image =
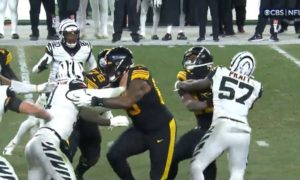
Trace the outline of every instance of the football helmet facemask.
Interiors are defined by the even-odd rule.
[[[196,77],[197,78],[203,78],[208,74],[213,63],[213,58],[209,50],[206,48],[202,46],[198,46],[188,49],[184,54],[182,64],[184,69],[188,70],[186,71],[191,71]]]
[[[108,49],[102,49],[104,50],[100,51],[97,57],[97,64],[98,68],[102,71],[101,72],[105,73],[105,69],[106,63],[105,57],[108,51],[112,50],[110,49],[106,48]]]
[[[256,62],[254,57],[253,54],[247,51],[243,51],[236,54],[232,59],[230,65],[230,70],[233,71],[234,71],[247,76],[250,77],[251,77],[254,72],[254,71],[256,67]]]
[[[59,26],[59,33],[61,40],[62,43],[66,45],[66,46],[70,48],[74,48],[78,43],[80,34],[80,31],[78,26],[74,20],[68,19],[66,19],[62,21]]]

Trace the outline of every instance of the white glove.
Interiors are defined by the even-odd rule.
[[[54,90],[57,85],[57,82],[45,82],[47,83],[38,84],[36,89],[38,93],[46,92],[50,92]]]
[[[32,72],[34,73],[38,73],[46,69],[47,69],[47,65],[51,63],[53,59],[53,57],[46,53],[44,55],[34,67],[33,66]]]
[[[160,8],[162,4],[162,0],[153,0],[153,8]]]
[[[113,127],[123,126],[127,126],[129,125],[129,121],[127,116],[123,116],[119,115],[120,116],[116,116],[110,119],[110,126]]]
[[[77,106],[79,107],[84,106],[89,106],[91,103],[92,95],[88,94],[86,91],[86,89],[78,89],[80,90],[69,91],[66,93],[66,97],[71,101]]]

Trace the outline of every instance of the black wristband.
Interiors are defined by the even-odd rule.
[[[102,98],[100,98],[93,96],[91,100],[91,106],[104,106],[104,99]]]

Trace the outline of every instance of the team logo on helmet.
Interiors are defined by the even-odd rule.
[[[233,71],[234,71],[239,73],[250,77],[253,74],[256,67],[256,62],[254,57],[251,53],[247,51],[243,51],[236,54],[232,59],[230,65],[230,70]]]

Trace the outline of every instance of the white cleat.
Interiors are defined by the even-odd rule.
[[[2,153],[4,155],[10,156],[13,155],[13,152],[16,146],[16,143],[12,142],[10,142],[4,149]]]

